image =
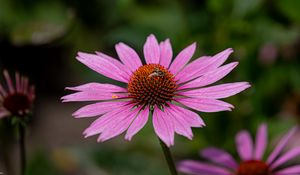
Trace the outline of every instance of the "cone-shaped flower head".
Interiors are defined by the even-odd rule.
[[[15,82],[13,82],[7,70],[3,70],[5,71],[3,72],[6,83],[2,82],[0,84],[0,118],[11,116],[21,116],[25,115],[30,112],[33,102],[35,97],[34,86],[29,85],[29,81],[27,77],[23,76],[21,76],[17,71],[15,74]]]
[[[230,83],[208,87],[207,86],[223,78],[237,66],[237,62],[222,65],[233,51],[232,49],[227,49],[213,56],[207,56],[201,57],[188,64],[194,53],[197,45],[194,43],[182,50],[175,58],[172,63],[173,53],[169,39],[159,43],[154,35],[150,35],[144,45],[144,56],[146,64],[143,65],[139,56],[132,48],[123,43],[116,44],[116,50],[119,57],[120,61],[102,53],[91,54],[79,52],[77,58],[81,62],[90,68],[99,73],[110,78],[127,84],[125,88],[110,84],[90,83],[76,87],[66,88],[78,92],[62,97],[64,102],[77,101],[96,101],[96,103],[86,106],[80,109],[73,114],[77,118],[97,116],[101,116],[86,129],[84,133],[86,137],[98,134],[100,134],[98,141],[105,141],[122,133],[127,130],[125,138],[129,140],[147,123],[149,114],[153,114],[152,120],[155,132],[166,145],[170,146],[174,144],[174,134],[177,133],[191,139],[193,135],[191,127],[201,127],[205,125],[203,121],[192,109],[199,111],[207,112],[230,111],[234,106],[218,99],[225,98],[236,94],[244,90],[250,86],[247,82]]]
[[[207,148],[201,151],[201,156],[211,162],[203,161],[186,160],[179,162],[178,167],[179,171],[189,174],[198,175],[293,175],[300,174],[300,165],[295,165],[283,166],[286,162],[300,155],[300,148],[299,146],[281,154],[284,148],[290,139],[297,129],[298,128],[292,128],[287,134],[283,136],[279,142],[274,148],[270,155],[269,154],[267,159],[263,159],[264,154],[267,146],[267,126],[263,123],[258,129],[255,141],[255,145],[248,131],[242,131],[237,134],[236,139],[236,143],[237,151],[240,157],[241,161],[236,161],[230,154],[223,150],[216,148]]]

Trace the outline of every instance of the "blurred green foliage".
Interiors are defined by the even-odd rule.
[[[230,0],[226,1],[220,0],[143,0],[91,0],[87,1],[79,0],[55,0],[51,1],[35,0],[0,0],[0,39],[20,47],[30,45],[67,46],[68,49],[64,50],[65,64],[69,70],[68,74],[74,74],[82,80],[99,81],[103,82],[109,80],[96,74],[75,61],[74,56],[78,50],[92,52],[98,50],[116,57],[113,45],[121,41],[129,44],[142,56],[142,47],[147,35],[154,33],[160,41],[169,37],[173,45],[174,52],[178,53],[182,48],[194,41],[198,44],[197,52],[194,59],[202,55],[211,55],[229,47],[234,48],[235,52],[229,61],[240,61],[239,67],[221,82],[242,81],[248,81],[252,84],[252,88],[240,94],[226,100],[235,105],[234,112],[224,112],[213,114],[200,113],[208,126],[202,129],[194,129],[195,136],[192,142],[178,136],[173,150],[176,159],[191,157],[197,157],[197,150],[207,146],[216,145],[230,150],[234,154],[234,135],[239,129],[247,128],[254,134],[259,122],[268,122],[271,131],[270,136],[275,136],[285,131],[291,126],[297,124],[300,118],[300,0]],[[96,149],[88,157],[98,168],[103,169],[109,174],[125,175],[130,174],[165,174],[164,160],[157,161],[155,157],[162,155],[157,147],[152,148],[142,143],[156,142],[151,126],[147,126],[142,133],[138,134],[130,144],[119,141],[124,145],[128,144],[122,151],[114,150],[118,145],[112,147],[108,144],[99,145],[100,149]],[[48,174],[59,174],[48,154],[44,152],[39,152],[34,154],[30,164],[30,170],[28,174],[41,174],[41,169],[47,169]],[[138,151],[131,150],[130,147],[138,148]],[[151,156],[142,152],[153,152]]]

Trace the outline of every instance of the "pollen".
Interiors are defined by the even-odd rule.
[[[238,175],[271,175],[269,168],[267,164],[261,161],[253,160],[249,160],[251,161],[246,161],[241,163],[238,169],[237,174]]]
[[[114,95],[113,93],[112,98],[115,99],[119,98],[119,96],[115,94]]]
[[[157,107],[161,108],[167,104],[166,102],[171,101],[174,97],[177,86],[172,73],[162,66],[158,64],[148,64],[138,68],[132,75],[128,84],[128,89],[129,95],[133,100],[133,102],[143,106],[148,105],[152,107],[156,105]]]
[[[3,105],[11,114],[16,115],[21,115],[25,113],[29,110],[31,104],[29,99],[25,94],[21,93],[13,93],[15,94],[11,94],[4,98]]]

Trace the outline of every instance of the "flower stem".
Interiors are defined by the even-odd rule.
[[[19,151],[20,155],[20,175],[25,175],[26,167],[26,156],[25,139],[25,126],[21,123],[19,123],[19,145],[20,153]]]
[[[178,175],[175,164],[174,163],[173,158],[172,158],[170,150],[166,145],[160,138],[159,140],[160,144],[164,153],[165,158],[167,162],[169,169],[171,173],[171,175]]]

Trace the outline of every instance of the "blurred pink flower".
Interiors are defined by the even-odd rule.
[[[144,56],[147,64],[143,65],[139,56],[133,49],[123,43],[116,44],[116,50],[121,62],[109,56],[99,52],[95,54],[91,54],[79,52],[77,58],[81,62],[90,68],[99,73],[113,79],[127,84],[127,88],[120,87],[110,84],[90,83],[80,86],[66,88],[78,92],[62,97],[63,102],[78,101],[98,101],[100,102],[85,106],[72,114],[77,118],[89,117],[103,115],[96,120],[84,131],[84,135],[88,137],[93,135],[100,134],[98,141],[104,141],[119,135],[127,130],[125,139],[130,140],[138,131],[142,129],[148,120],[149,113],[153,113],[152,119],[155,132],[166,145],[170,146],[174,144],[174,134],[175,132],[192,140],[193,135],[191,127],[201,127],[205,125],[202,119],[194,112],[190,108],[198,111],[207,112],[229,111],[234,107],[230,104],[219,100],[236,94],[244,90],[250,86],[248,82],[240,82],[218,85],[209,87],[205,87],[223,78],[237,66],[237,62],[235,62],[221,66],[233,51],[232,49],[227,49],[213,56],[203,56],[188,64],[196,49],[196,44],[194,43],[182,50],[171,63],[173,53],[169,39],[159,43],[154,35],[150,35],[144,45]]]
[[[300,155],[300,147],[295,148],[286,152],[286,153],[279,155],[297,129],[296,127],[291,129],[279,142],[271,153],[265,161],[263,158],[267,144],[267,126],[263,123],[258,129],[256,137],[255,146],[248,131],[242,131],[237,134],[236,139],[236,143],[237,151],[242,161],[236,162],[231,155],[223,150],[216,148],[208,148],[201,151],[200,155],[212,163],[208,163],[203,161],[186,160],[179,162],[178,167],[179,171],[189,174],[198,175],[293,175],[300,174],[300,165],[292,165],[282,168],[282,165],[288,161]]]
[[[18,72],[15,73],[15,86],[7,70],[4,70],[4,77],[6,81],[7,88],[5,88],[4,84],[0,83],[0,118],[6,117],[9,116],[21,116],[26,114],[29,113],[32,106],[33,101],[35,97],[34,86],[30,86],[28,78],[24,76],[20,76]]]
[[[275,62],[278,55],[278,51],[277,46],[272,43],[265,43],[267,44],[263,45],[259,52],[259,59],[262,64],[270,65],[274,63]]]

